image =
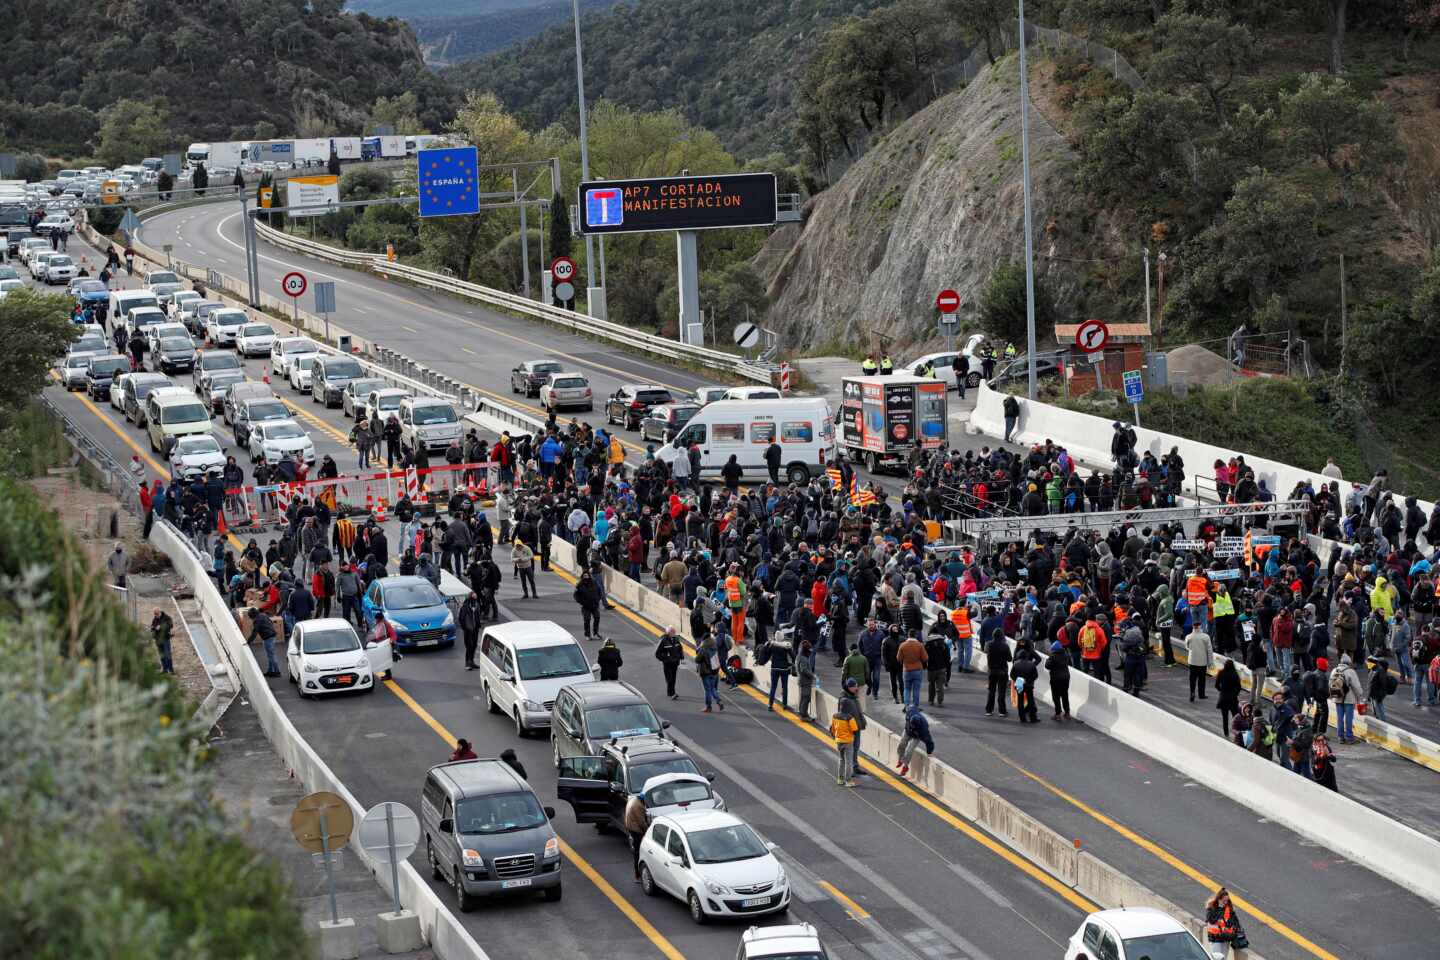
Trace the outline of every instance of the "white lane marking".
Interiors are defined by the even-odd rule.
[[[215,232],[218,238],[227,244],[239,250],[244,251],[244,245],[225,236],[223,232],[223,226],[231,220],[240,217],[240,213],[234,213],[217,221],[215,225]],[[314,269],[308,265],[300,267],[309,277],[318,277],[339,282],[344,282],[340,277],[328,274]],[[257,259],[267,261],[287,269],[296,269],[295,265],[260,253],[256,250]]]

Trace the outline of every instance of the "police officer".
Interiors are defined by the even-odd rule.
[[[879,375],[884,376],[892,375],[894,368],[893,362],[888,353],[882,355],[879,366]]]
[[[876,374],[878,369],[878,365],[873,355],[873,353],[865,357],[861,364],[862,374],[868,376],[872,376]]]

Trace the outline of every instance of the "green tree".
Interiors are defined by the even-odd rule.
[[[1084,125],[1086,132],[1081,144],[1081,179],[1088,189],[1100,197],[1132,198],[1143,197],[1150,203],[1171,203],[1183,197],[1191,187],[1185,147],[1200,126],[1204,108],[1190,96],[1146,87],[1130,97],[1113,97],[1087,109]]]
[[[62,295],[42,295],[24,289],[13,291],[0,302],[0,328],[7,331],[7,349],[0,352],[0,426],[29,399],[38,395],[47,382],[49,366],[56,357],[63,355],[65,346],[74,339],[77,329],[70,321],[72,301]]]
[[[573,244],[569,214],[569,206],[565,198],[557,191],[550,201],[549,240],[549,249],[554,257],[570,256]]]
[[[261,120],[254,124],[251,139],[265,141],[277,139],[278,131],[276,124],[268,120]]]
[[[1022,262],[1007,260],[998,263],[993,271],[982,295],[979,307],[979,320],[983,329],[992,336],[1014,343],[1025,342],[1028,332],[1028,323],[1025,268]],[[1055,321],[1055,307],[1042,278],[1037,275],[1034,280],[1035,302],[1035,322],[1037,331],[1050,329]]]
[[[1377,101],[1358,95],[1344,78],[1311,73],[1304,76],[1298,89],[1281,97],[1281,115],[1285,124],[1290,145],[1301,154],[1319,159],[1340,181],[1343,196],[1347,203],[1352,201],[1351,187],[1354,182],[1372,178],[1389,165],[1404,160],[1404,152],[1397,138],[1393,117],[1385,106]]]
[[[203,162],[197,162],[192,172],[192,186],[195,192],[200,196],[204,196],[208,185],[208,180],[209,174]]]
[[[377,98],[370,108],[370,126],[375,127],[381,125],[389,125],[396,134],[405,135],[423,134],[428,132],[419,116],[420,109],[419,100],[414,91],[407,91],[396,96]]]
[[[1255,41],[1248,27],[1230,22],[1222,18],[1191,13],[1183,6],[1166,14],[1157,24],[1156,35],[1163,44],[1152,61],[1150,76],[1151,82],[1178,89],[1193,88],[1200,90],[1210,102],[1217,122],[1223,122],[1227,113],[1226,96],[1238,76],[1253,64],[1258,53]]]
[[[999,54],[1004,48],[1004,37],[1009,24],[1015,13],[1014,4],[1007,0],[945,0],[945,8],[966,37],[974,43],[984,46],[989,63],[995,63]]]
[[[365,168],[348,170],[341,178],[338,185],[340,198],[346,201],[371,199],[377,197],[389,196],[392,182],[388,174],[380,170]]]
[[[336,152],[332,149],[327,162],[327,171],[331,176],[341,176],[341,164]]]
[[[174,178],[168,171],[162,169],[157,177],[156,185],[156,189],[162,201],[169,201],[174,187]]]
[[[101,162],[113,167],[129,162],[135,162],[136,158],[158,154],[171,143],[171,135],[168,128],[168,111],[163,101],[144,101],[121,98],[103,111],[97,155]]]
[[[24,153],[16,157],[14,177],[18,179],[23,179],[30,182],[47,179],[48,174],[48,164],[43,156],[33,153]]]

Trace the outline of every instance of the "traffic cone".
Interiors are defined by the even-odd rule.
[[[217,532],[222,537],[228,536],[228,531],[223,508],[222,508],[217,515]]]

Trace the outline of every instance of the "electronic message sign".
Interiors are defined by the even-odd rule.
[[[579,190],[580,231],[585,234],[680,231],[772,225],[776,221],[777,205],[776,180],[772,173],[731,174],[591,182],[581,184]]]

